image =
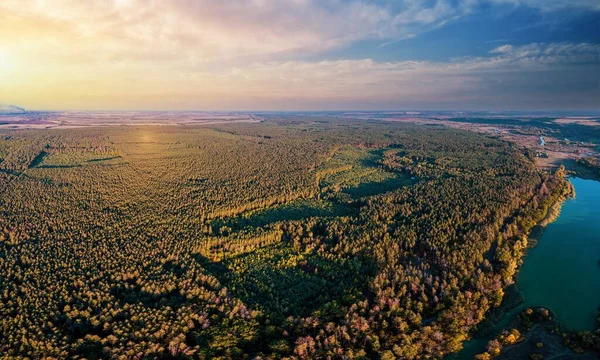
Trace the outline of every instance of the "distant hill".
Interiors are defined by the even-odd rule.
[[[25,109],[14,105],[1,104],[0,102],[0,114],[19,114],[24,113],[27,111]]]

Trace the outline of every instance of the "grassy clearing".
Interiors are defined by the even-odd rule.
[[[320,189],[322,193],[342,192],[354,199],[358,199],[365,196],[372,196],[397,189],[410,183],[408,177],[392,172],[386,170],[381,166],[380,161],[383,156],[384,149],[367,150],[354,147],[347,147],[337,150],[332,156],[318,171],[323,175],[320,179]]]

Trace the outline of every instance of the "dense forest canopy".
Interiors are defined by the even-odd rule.
[[[553,174],[536,170],[530,153],[502,141],[459,130],[369,121],[290,117],[253,124],[217,124],[203,127],[141,126],[45,130],[1,131],[0,141],[0,351],[10,358],[192,358],[357,358],[408,359],[438,358],[460,349],[489,310],[502,302],[504,288],[511,284],[527,242],[526,234],[569,189],[562,169]]]

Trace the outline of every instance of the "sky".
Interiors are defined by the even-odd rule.
[[[0,0],[0,103],[16,105],[35,110],[237,110],[241,111],[330,110],[600,110],[600,0],[183,0]]]

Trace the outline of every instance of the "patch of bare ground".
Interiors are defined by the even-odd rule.
[[[405,117],[398,118],[394,117],[386,118],[385,121],[402,122],[426,125],[430,125],[434,124],[452,128],[470,131],[495,137],[515,144],[521,147],[529,149],[533,151],[535,155],[535,163],[537,167],[543,170],[550,170],[562,165],[567,166],[583,156],[588,156],[596,152],[594,148],[589,144],[564,139],[557,136],[548,136],[543,133],[541,129],[517,125],[494,125],[436,119]],[[600,125],[591,118],[564,118],[559,120],[563,122],[568,121],[593,123]],[[540,138],[544,134],[545,144],[541,145]]]
[[[178,125],[186,126],[219,124],[226,123],[253,123],[263,121],[261,117],[251,114],[223,113],[191,112],[59,112],[40,115],[35,114],[12,116],[5,116],[0,119],[0,129],[64,129],[86,127],[121,126],[145,126]]]
[[[589,117],[569,117],[567,118],[562,118],[554,120],[555,123],[560,124],[574,124],[588,126],[600,126],[600,121],[597,119]]]

